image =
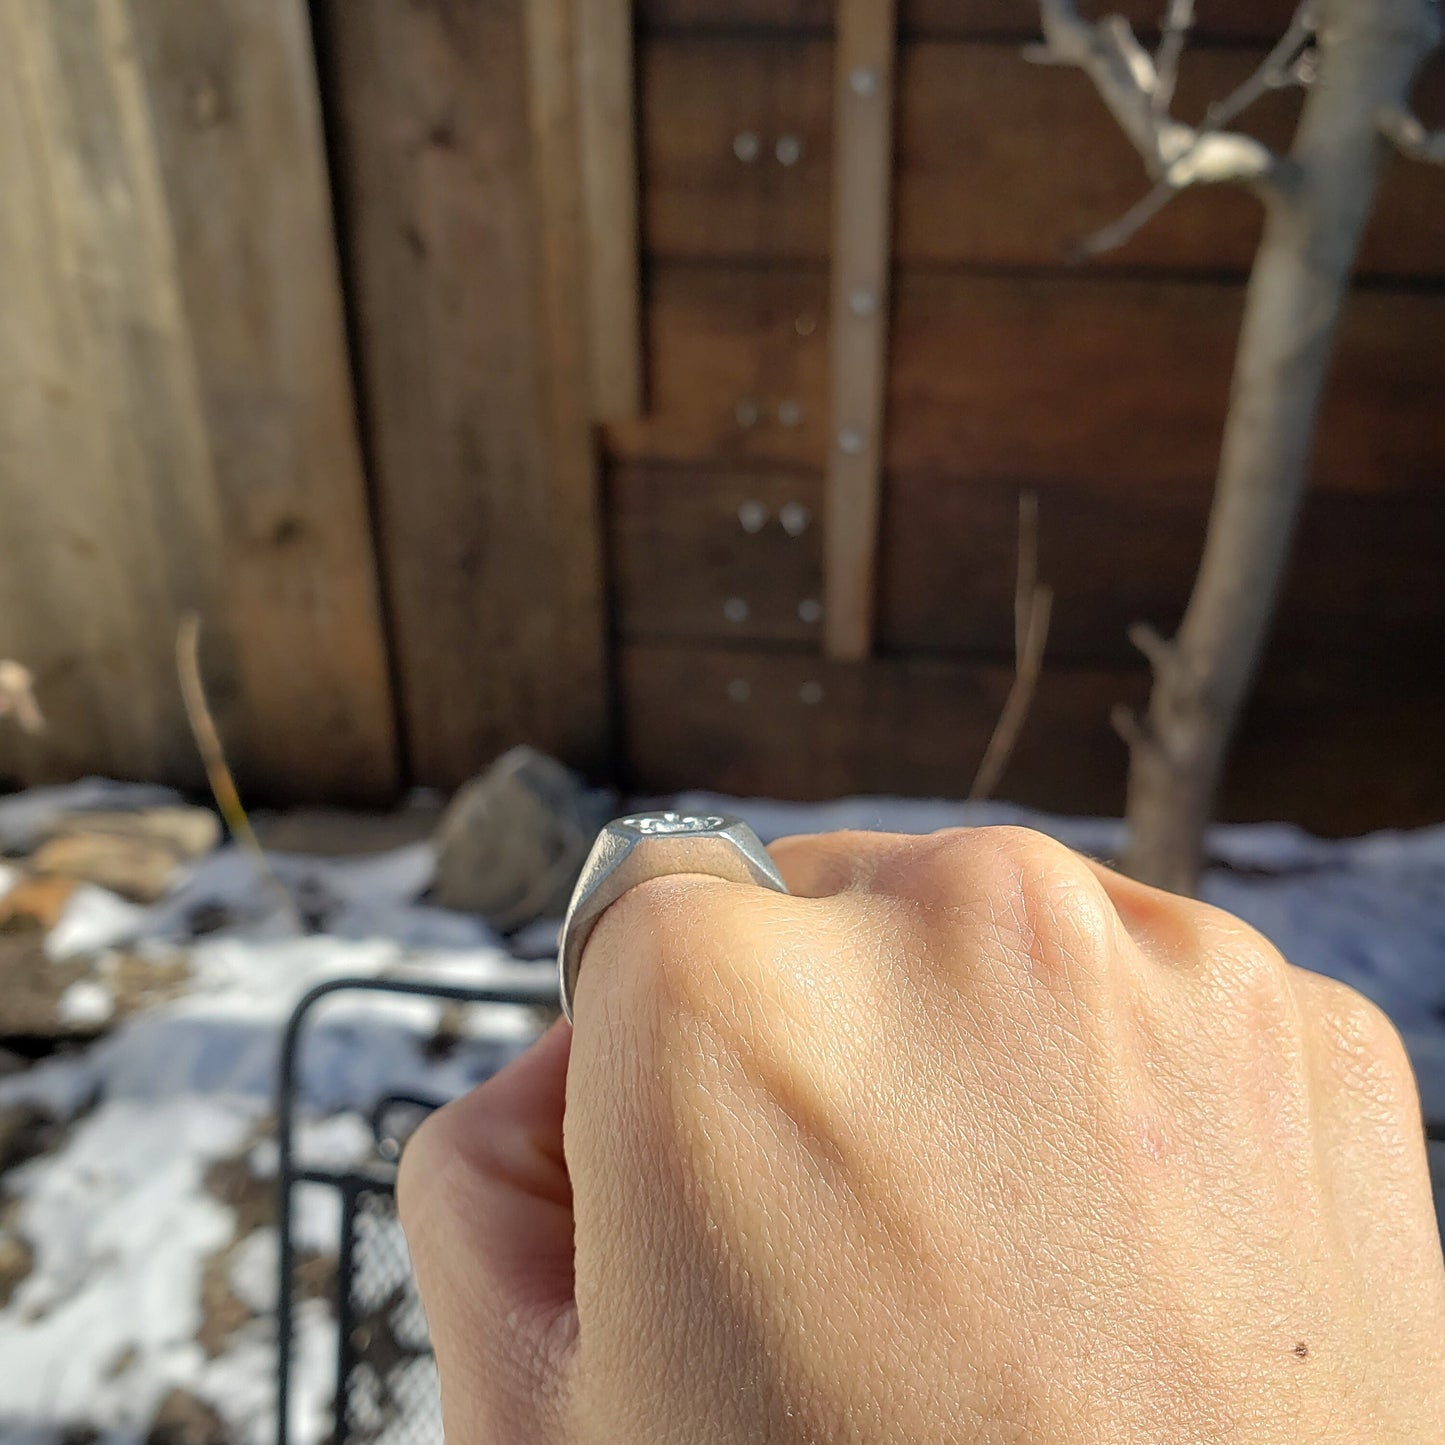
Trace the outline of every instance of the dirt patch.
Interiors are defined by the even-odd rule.
[[[0,1311],[7,1307],[17,1288],[30,1273],[34,1263],[32,1250],[18,1232],[18,1207],[14,1201],[7,1205],[0,1205]]]
[[[33,1102],[23,1101],[17,1104],[0,1107],[0,1174],[54,1148],[60,1137],[61,1126],[49,1110]]]
[[[223,1353],[231,1336],[257,1316],[249,1304],[236,1295],[231,1285],[234,1261],[240,1245],[255,1231],[276,1226],[276,1178],[255,1173],[250,1164],[251,1147],[272,1132],[273,1125],[269,1120],[237,1155],[212,1164],[203,1178],[205,1191],[235,1212],[236,1222],[231,1242],[204,1262],[202,1274],[202,1323],[196,1338],[210,1359]],[[333,1256],[302,1250],[296,1256],[294,1283],[297,1298],[335,1298],[337,1262]]]
[[[0,1039],[73,1041],[90,1040],[126,1018],[183,995],[192,973],[185,953],[158,957],[110,952],[94,957],[53,962],[44,951],[45,930],[36,924],[0,929]],[[113,1000],[112,1013],[102,1022],[66,1017],[63,1001],[69,988],[82,981],[98,984]]]
[[[174,1389],[161,1403],[146,1439],[146,1445],[228,1445],[229,1436],[225,1423],[212,1407],[188,1392]]]
[[[44,931],[37,926],[0,931],[0,1036],[11,1038],[66,1038],[94,1036],[94,1026],[79,1027],[61,1019],[60,1001],[69,986],[90,975],[90,965],[83,961],[53,963],[44,952]]]

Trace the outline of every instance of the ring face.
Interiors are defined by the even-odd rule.
[[[687,873],[708,875],[734,882],[749,883],[786,893],[787,887],[758,837],[746,823],[729,815],[661,812],[629,815],[603,827],[585,863],[568,908],[559,939],[559,984],[563,1013],[572,1020],[572,1003],[584,948],[602,913],[628,889],[653,878]]]

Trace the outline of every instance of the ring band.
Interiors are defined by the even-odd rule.
[[[737,817],[660,812],[630,815],[604,826],[585,862],[567,910],[559,939],[559,986],[562,1010],[569,1021],[583,950],[602,913],[628,889],[654,878],[682,874],[702,874],[733,882],[750,883],[783,893],[789,892],[773,861],[752,829]]]

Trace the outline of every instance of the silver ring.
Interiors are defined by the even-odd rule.
[[[571,1022],[572,1004],[584,948],[603,912],[629,889],[653,878],[681,874],[703,874],[734,882],[755,884],[785,894],[789,890],[755,832],[737,817],[659,812],[626,816],[607,825],[600,833],[584,865],[566,913],[559,940],[559,982],[562,1010]]]

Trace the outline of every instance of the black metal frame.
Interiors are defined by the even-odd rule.
[[[329,980],[309,990],[294,1007],[283,1034],[278,1074],[277,1105],[278,1172],[277,1177],[278,1237],[277,1377],[277,1445],[289,1445],[291,1357],[295,1309],[294,1289],[295,1251],[292,1224],[293,1191],[299,1183],[333,1187],[341,1196],[342,1224],[338,1265],[338,1352],[337,1363],[338,1439],[344,1438],[347,1384],[356,1363],[350,1289],[355,1220],[359,1203],[366,1195],[393,1194],[400,1144],[383,1127],[391,1110],[408,1105],[425,1113],[447,1101],[405,1093],[386,1094],[372,1104],[369,1119],[379,1154],[393,1161],[377,1167],[336,1171],[298,1167],[295,1161],[294,1134],[299,1046],[309,1013],[323,1000],[344,992],[413,996],[460,1004],[497,1004],[521,1007],[556,1006],[557,995],[554,981],[531,985],[475,987],[419,979],[348,977]]]

